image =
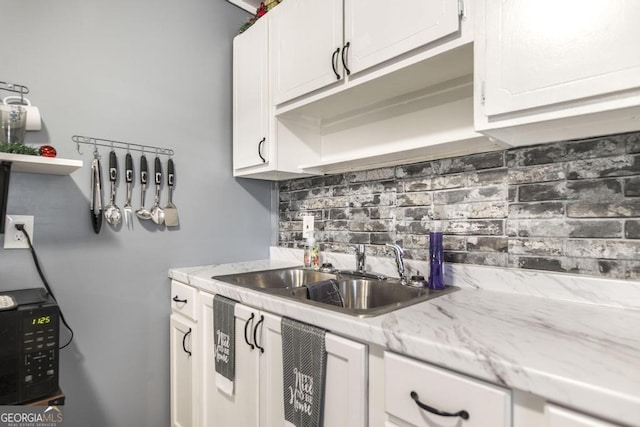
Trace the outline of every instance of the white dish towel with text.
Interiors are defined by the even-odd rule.
[[[325,340],[326,330],[284,317],[282,317],[282,326],[283,376],[285,427],[322,427],[324,392],[327,358]]]
[[[215,369],[216,373],[215,380],[217,388],[231,397],[234,392],[235,368],[235,301],[216,294],[213,301],[213,318]]]

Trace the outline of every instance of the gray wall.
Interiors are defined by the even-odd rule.
[[[59,157],[84,160],[84,167],[67,177],[13,173],[11,180],[9,213],[35,215],[34,243],[45,273],[76,335],[72,345],[61,352],[61,385],[67,397],[66,426],[169,426],[169,362],[168,357],[169,285],[168,268],[269,257],[271,193],[270,183],[231,178],[231,40],[248,14],[222,0],[151,0],[102,2],[97,0],[1,1],[0,34],[3,44],[0,62],[0,80],[25,84],[31,89],[30,100],[39,106],[44,122],[44,131],[28,133],[27,143],[49,143],[57,148]],[[90,147],[84,146],[80,155],[70,137],[79,134],[174,148],[177,173],[174,201],[179,209],[181,227],[175,231],[135,221],[135,230],[113,230],[106,225],[98,236],[91,229],[88,211]],[[2,250],[0,257],[0,290],[41,286],[28,250]],[[124,184],[119,185],[118,205],[124,204]],[[138,207],[139,191],[134,189],[134,207]],[[147,193],[147,206],[152,204],[152,193]],[[101,149],[104,162],[109,149]]]
[[[298,246],[302,245],[302,215],[315,215],[319,240],[327,251],[351,253],[355,243],[371,244],[368,253],[391,256],[384,243],[397,242],[407,249],[406,257],[427,259],[429,232],[435,230],[444,231],[445,261],[450,262],[545,270],[636,280],[640,279],[640,132],[621,135],[549,144],[358,172],[280,182],[280,246]]]

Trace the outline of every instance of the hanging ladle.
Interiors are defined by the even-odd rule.
[[[140,219],[145,220],[151,219],[151,213],[144,207],[145,203],[145,196],[147,187],[148,179],[148,165],[146,157],[143,152],[140,158],[140,170],[141,192],[141,207],[135,212],[137,217]]]
[[[104,209],[104,217],[109,225],[116,226],[120,224],[122,217],[120,209],[115,203],[115,198],[116,194],[115,185],[117,177],[117,159],[115,151],[113,149],[110,153],[109,164],[110,195],[109,205]]]

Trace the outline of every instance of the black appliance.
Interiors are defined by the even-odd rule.
[[[20,404],[53,394],[58,390],[59,352],[59,307],[44,288],[10,291],[0,291],[0,295],[11,295],[17,303],[14,308],[0,311],[0,405]]]

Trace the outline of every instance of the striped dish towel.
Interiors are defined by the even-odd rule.
[[[318,427],[322,425],[327,357],[325,341],[326,330],[309,325],[283,316],[282,325],[283,376],[285,427]]]

